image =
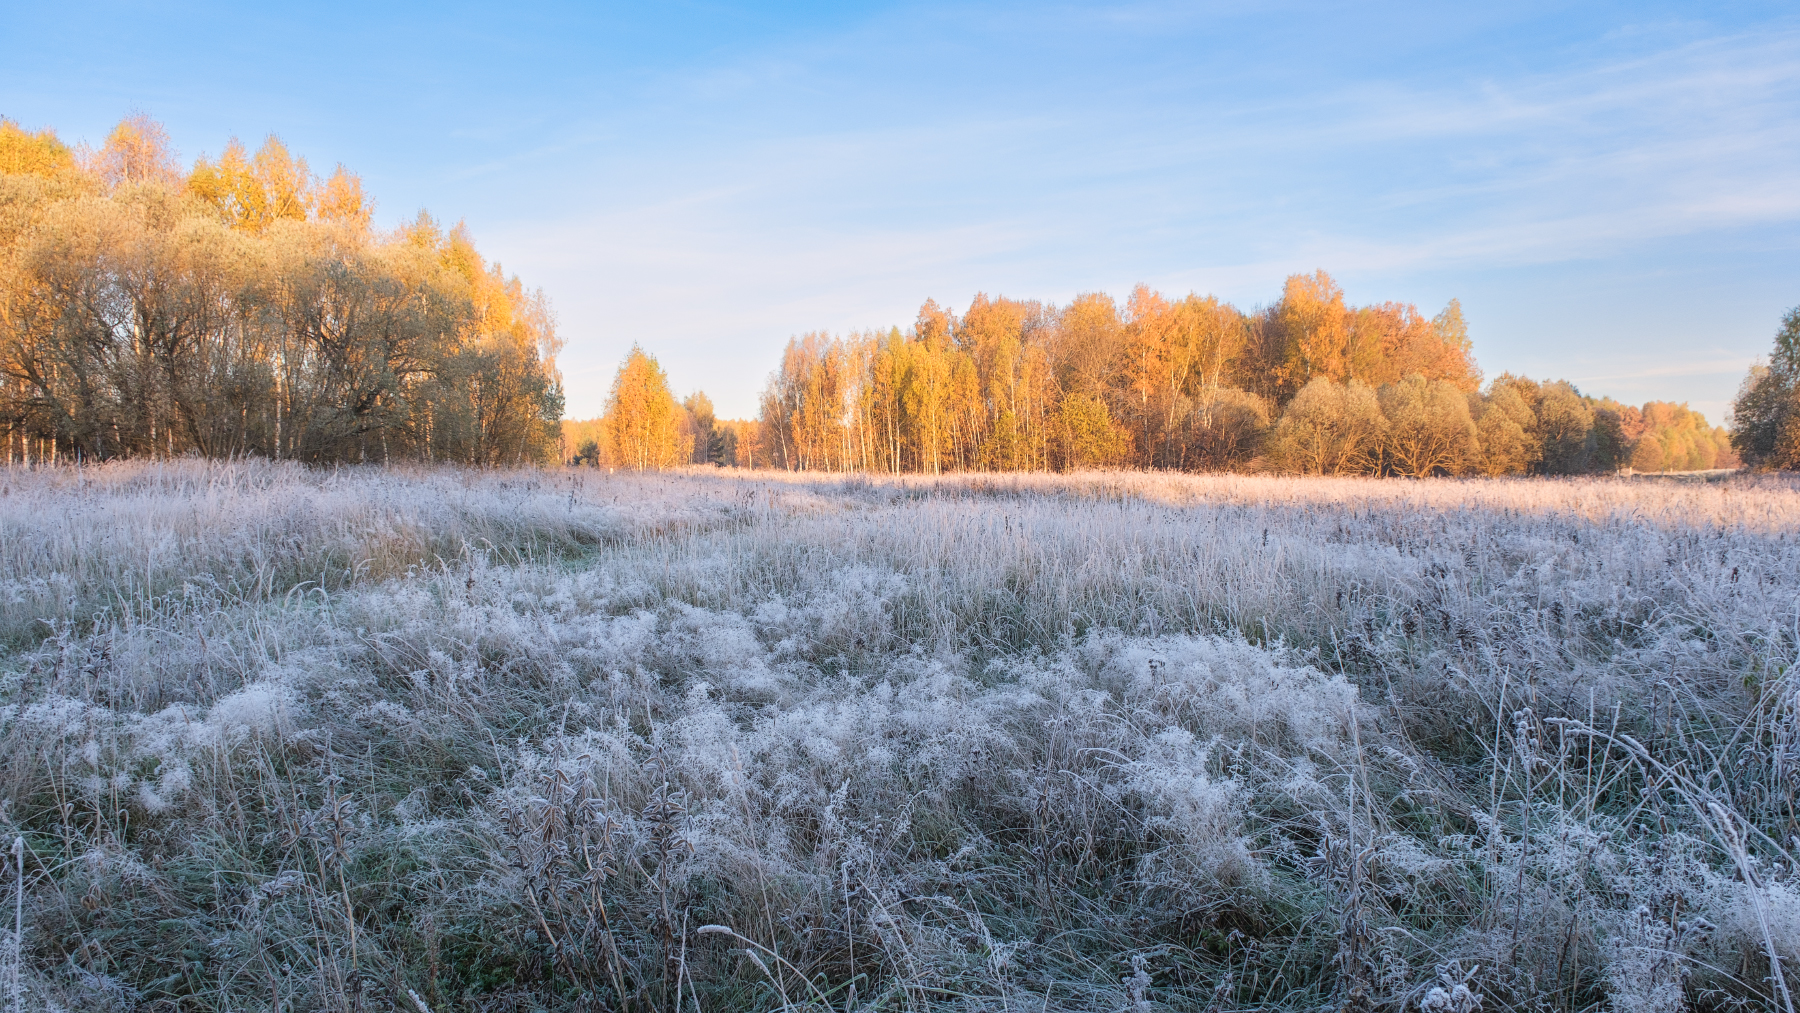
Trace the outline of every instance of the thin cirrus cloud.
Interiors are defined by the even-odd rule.
[[[819,126],[832,117],[793,115],[721,131],[703,149],[676,137],[612,170],[618,187],[571,220],[515,224],[496,235],[505,246],[537,251],[568,325],[604,321],[566,361],[574,410],[597,410],[610,365],[632,340],[657,350],[678,381],[709,390],[725,411],[753,412],[756,387],[792,333],[905,324],[924,297],[959,305],[977,291],[1064,301],[1082,290],[1123,291],[1134,282],[1211,291],[1248,305],[1272,299],[1286,274],[1322,266],[1339,275],[1357,300],[1399,299],[1434,305],[1461,294],[1474,322],[1478,353],[1491,372],[1524,366],[1570,376],[1590,358],[1618,359],[1629,369],[1584,371],[1622,397],[1691,400],[1717,420],[1730,389],[1774,322],[1766,305],[1734,333],[1658,330],[1625,313],[1625,334],[1607,334],[1583,311],[1548,321],[1519,307],[1558,305],[1561,293],[1507,287],[1505,275],[1547,267],[1606,276],[1596,287],[1616,297],[1621,274],[1640,272],[1650,305],[1665,297],[1669,272],[1712,270],[1710,263],[1683,264],[1683,241],[1701,238],[1702,256],[1796,262],[1786,228],[1800,216],[1800,30],[1779,26],[1703,39],[1662,31],[1658,49],[1582,57],[1548,70],[1422,80],[1349,80],[1268,95],[1199,96],[1180,66],[1131,83],[1132,107],[1108,107],[1114,93],[1022,103],[977,92],[960,105],[920,96],[916,108],[882,94],[885,122]],[[742,67],[708,68],[663,110],[702,121],[767,94],[867,89],[801,57],[760,55]],[[1721,370],[1657,370],[1632,359],[1726,346]],[[565,271],[606,282],[561,284]]]

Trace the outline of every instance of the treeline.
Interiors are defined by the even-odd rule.
[[[1141,285],[1122,308],[1106,295],[1083,295],[1067,306],[978,296],[960,317],[928,300],[910,329],[836,336],[817,332],[792,339],[763,394],[759,420],[732,424],[732,451],[696,453],[691,434],[721,430],[702,394],[682,408],[658,381],[674,440],[690,439],[664,454],[669,461],[763,466],[793,470],[903,472],[1064,470],[1114,466],[1200,471],[1273,470],[1318,474],[1489,475],[1698,470],[1738,465],[1729,436],[1682,405],[1653,402],[1640,408],[1582,395],[1573,385],[1502,374],[1484,387],[1457,302],[1430,318],[1404,303],[1352,307],[1328,274],[1291,276],[1276,304],[1249,314],[1209,296],[1172,300]],[[571,458],[623,467],[647,466],[614,432],[607,455]],[[615,389],[608,420],[637,396]]]
[[[32,133],[0,120],[0,433],[6,461],[105,460],[124,456],[255,455],[315,463],[434,459],[487,466],[555,460],[563,399],[553,359],[560,345],[545,299],[482,258],[463,226],[444,230],[425,214],[393,233],[375,232],[361,181],[341,166],[322,179],[272,135],[253,155],[234,139],[219,158],[180,167],[159,124],[140,116],[121,122],[98,151],[70,149],[51,131]]]
[[[603,419],[565,425],[565,461],[631,469],[696,464],[849,472],[1039,471],[1114,466],[1200,471],[1275,470],[1312,474],[1499,475],[1701,470],[1739,465],[1731,437],[1683,405],[1654,402],[1639,407],[1584,395],[1571,384],[1503,374],[1484,386],[1457,303],[1429,318],[1410,305],[1351,306],[1328,274],[1290,277],[1275,305],[1248,314],[1214,298],[1192,295],[1175,302],[1140,285],[1122,309],[1106,295],[1083,295],[1066,307],[978,296],[960,317],[928,300],[910,329],[836,336],[817,332],[791,340],[763,395],[758,421],[717,420],[704,393],[678,403],[655,359],[635,348],[621,368]]]

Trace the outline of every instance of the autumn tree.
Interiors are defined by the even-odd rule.
[[[1102,293],[1089,293],[1078,296],[1059,315],[1053,340],[1058,382],[1065,392],[1103,398],[1112,386],[1126,336],[1125,325],[1112,298]]]
[[[1427,379],[1416,373],[1397,383],[1382,386],[1377,395],[1386,426],[1383,456],[1388,470],[1400,476],[1423,477],[1435,474],[1458,474],[1473,464],[1478,452],[1478,435],[1465,394],[1448,381]]]
[[[1339,475],[1369,473],[1377,468],[1387,425],[1375,391],[1357,380],[1342,385],[1325,377],[1316,377],[1300,390],[1281,417],[1275,435],[1277,457],[1288,469],[1305,474]]]
[[[1763,469],[1800,469],[1800,307],[1783,316],[1768,363],[1753,365],[1740,387],[1733,404],[1732,446],[1746,465]]]
[[[846,415],[855,398],[851,356],[843,341],[821,331],[791,339],[763,394],[763,417],[767,425],[768,453],[782,467],[798,470],[847,470],[853,466],[859,448]]]
[[[0,175],[54,178],[74,175],[78,170],[74,152],[58,138],[54,131],[47,129],[29,133],[12,120],[0,119]]]
[[[1536,407],[1536,413],[1542,445],[1541,459],[1544,472],[1553,475],[1571,475],[1587,472],[1593,462],[1594,444],[1592,431],[1594,419],[1593,410],[1583,399],[1575,387],[1564,380],[1543,385]]]
[[[1261,452],[1270,428],[1270,415],[1266,401],[1258,395],[1243,390],[1216,387],[1202,389],[1195,398],[1181,442],[1182,455],[1176,465],[1184,470],[1225,471],[1247,464]]]
[[[635,344],[618,370],[606,404],[607,430],[612,442],[612,456],[619,466],[632,470],[658,470],[677,466],[685,462],[692,451],[691,445],[683,440],[679,420],[681,409],[670,391],[666,376],[655,358]]]
[[[361,179],[339,163],[331,176],[315,194],[314,203],[318,220],[343,224],[355,229],[366,229],[372,216],[373,202],[366,197]]]
[[[1352,315],[1346,306],[1342,289],[1321,269],[1310,275],[1294,275],[1287,279],[1282,296],[1269,313],[1269,324],[1280,358],[1271,364],[1271,378],[1279,399],[1285,401],[1317,377],[1341,383],[1349,378],[1351,325]]]
[[[120,122],[109,134],[102,149],[97,153],[90,170],[107,189],[136,184],[176,185],[180,178],[180,171],[165,128],[146,114],[139,113]]]
[[[914,325],[912,340],[901,345],[900,405],[912,437],[907,448],[916,464],[915,470],[935,474],[954,468],[953,392],[952,317],[932,300],[927,300],[920,310]]]
[[[1065,470],[1117,463],[1129,448],[1128,437],[1115,425],[1104,400],[1093,394],[1079,392],[1066,395],[1061,402],[1058,420],[1058,437],[1060,465]]]
[[[1118,381],[1112,385],[1121,416],[1136,436],[1136,458],[1143,465],[1169,456],[1170,438],[1177,416],[1185,415],[1182,392],[1189,365],[1173,333],[1173,309],[1162,295],[1141,284],[1132,291],[1126,306],[1127,323],[1121,349]]]
[[[320,184],[311,177],[305,158],[293,158],[280,138],[270,135],[253,157],[235,137],[229,142],[217,163],[198,159],[188,179],[188,188],[196,197],[213,207],[223,220],[234,227],[259,232],[278,221],[303,221],[312,216],[319,201]],[[330,219],[353,220],[360,216],[360,184],[341,172],[333,177],[337,188],[328,193]]]
[[[712,401],[704,392],[696,391],[682,402],[692,440],[693,449],[691,459],[694,464],[735,465],[736,435],[734,430],[717,419]]]
[[[1268,409],[1260,396],[1228,386],[1230,369],[1237,365],[1246,343],[1247,330],[1243,315],[1215,298],[1192,295],[1174,303],[1141,285],[1127,304],[1128,324],[1122,360],[1122,381],[1114,386],[1119,415],[1135,436],[1137,462],[1143,466],[1184,469],[1222,467],[1221,453],[1234,461],[1242,458],[1249,426],[1259,417],[1266,428]]]
[[[1398,383],[1415,374],[1432,381],[1443,381],[1466,393],[1477,391],[1480,377],[1470,354],[1470,345],[1459,302],[1453,300],[1434,318],[1427,319],[1411,304],[1387,303],[1355,309],[1351,321],[1351,351],[1347,358],[1346,374],[1374,386]]]
[[[1491,476],[1527,474],[1541,462],[1541,447],[1536,416],[1531,404],[1536,401],[1536,385],[1526,381],[1519,383],[1509,374],[1503,374],[1491,385],[1487,394],[1478,399],[1480,413],[1477,423],[1478,450],[1475,467],[1479,473]]]

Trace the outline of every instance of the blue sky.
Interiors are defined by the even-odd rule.
[[[6,3],[0,5],[0,115],[92,143],[134,109],[162,119],[185,159],[276,132],[321,171],[340,161],[364,176],[387,226],[426,208],[447,221],[466,220],[484,251],[551,295],[568,345],[561,359],[573,418],[598,413],[616,363],[634,340],[661,358],[679,392],[705,388],[726,415],[745,415],[790,334],[905,325],[927,296],[960,309],[976,291],[1057,301],[1145,282],[1172,294],[1215,293],[1247,308],[1274,300],[1287,274],[1325,267],[1357,302],[1410,301],[1429,313],[1459,297],[1484,370],[1570,378],[1591,394],[1688,401],[1717,421],[1751,358],[1766,352],[1780,314],[1800,299],[1800,17],[1785,3],[1368,4],[904,5],[887,4],[466,6],[101,4]]]

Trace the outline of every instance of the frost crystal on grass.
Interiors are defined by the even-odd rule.
[[[257,1008],[685,1009],[1414,1009],[1444,1013],[1563,1007],[1655,1011],[1747,1005],[1781,1009],[1800,938],[1791,819],[1799,751],[1800,493],[1777,478],[1690,486],[1605,480],[1417,482],[1129,475],[857,479],[700,472],[658,476],[343,469],[186,462],[14,474],[0,512],[1,827],[29,841],[24,977],[42,1009]]]

